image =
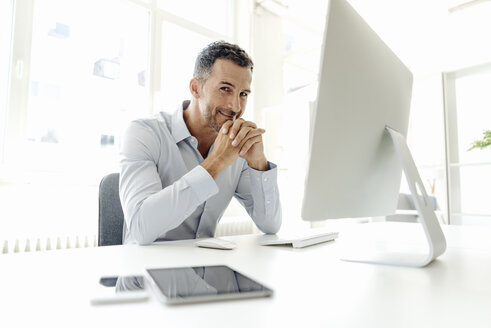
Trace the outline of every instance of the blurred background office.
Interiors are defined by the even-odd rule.
[[[118,149],[121,132],[130,120],[155,114],[160,111],[173,111],[181,100],[188,99],[188,85],[197,52],[213,40],[225,40],[238,44],[250,53],[255,63],[253,90],[245,116],[266,129],[265,146],[268,158],[279,165],[279,182],[285,215],[284,226],[293,227],[306,224],[300,221],[301,198],[308,151],[309,123],[317,93],[317,80],[327,4],[325,0],[90,0],[1,0],[0,5],[0,243],[0,253],[74,247],[95,247],[98,215],[98,184],[105,174],[118,171]],[[473,141],[482,138],[483,130],[491,130],[491,19],[491,0],[350,0],[351,4],[412,70],[415,76],[408,142],[427,190],[437,200],[441,222],[447,224],[491,224],[491,148],[467,151]],[[256,231],[246,213],[236,202],[232,202],[217,233],[226,234]],[[409,192],[403,177],[401,192]]]

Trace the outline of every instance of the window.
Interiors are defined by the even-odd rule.
[[[445,145],[445,136],[444,113],[442,81],[441,73],[433,73],[414,77],[407,141],[416,164],[427,194],[431,197],[435,197],[438,209],[437,216],[442,222],[448,223],[447,202],[446,158]],[[401,192],[409,194],[410,192],[404,173],[401,184]]]
[[[7,111],[7,103],[9,86],[11,53],[11,43],[13,5],[13,1],[1,1],[0,4],[0,164],[2,163],[5,157],[5,135]]]
[[[149,44],[148,39],[149,14],[146,9],[118,1],[72,2],[53,0],[36,1],[34,16],[25,138],[22,144],[25,148],[24,154],[37,158],[33,170],[39,170],[71,173],[78,172],[72,179],[88,179],[95,183],[100,175],[117,169],[118,138],[121,131],[130,119],[148,113],[147,69]],[[28,165],[34,164],[31,159],[25,158],[24,162]],[[10,161],[19,162],[19,158],[13,157]],[[86,23],[90,16],[90,24]]]
[[[213,39],[171,23],[165,22],[162,25],[162,55],[161,96],[162,110],[166,111],[173,112],[182,101],[190,98],[190,92],[188,88],[189,82],[193,75],[194,65],[197,53],[208,44],[213,41]],[[186,39],[186,43],[181,41]],[[172,64],[179,63],[179,65]]]
[[[491,149],[476,149],[469,151],[472,142],[481,139],[485,130],[490,130],[491,114],[491,98],[488,87],[491,83],[491,63],[474,68],[459,70],[455,72],[445,74],[446,80],[448,129],[450,137],[449,142],[449,197],[451,204],[449,209],[452,223],[459,224],[478,224],[488,221],[491,217],[491,206],[488,199],[489,193],[489,184],[491,180]]]
[[[12,1],[0,1],[0,197],[2,204],[0,211],[0,240],[23,240],[30,238],[51,239],[54,244],[57,236],[64,243],[66,239],[81,236],[80,243],[84,244],[85,237],[91,246],[97,232],[98,206],[98,184],[104,175],[118,170],[118,152],[121,133],[131,119],[148,116],[161,110],[174,110],[177,103],[188,96],[187,86],[192,74],[196,54],[205,44],[218,39],[232,41],[235,29],[232,17],[235,0],[202,1],[198,0],[176,1],[144,0],[38,0]],[[190,6],[198,10],[189,11]]]
[[[231,13],[233,3],[229,0],[209,0],[205,1],[187,0],[182,0],[178,1],[172,0],[157,0],[158,7],[168,13],[180,17],[201,27],[212,31],[230,36],[232,35]]]
[[[284,216],[284,229],[298,229],[309,225],[300,219],[304,178],[307,164],[309,141],[309,131],[311,112],[317,96],[317,84],[321,50],[327,6],[327,1],[308,2],[304,1],[287,2],[283,1],[257,1],[254,22],[254,43],[256,68],[254,73],[256,83],[254,88],[255,100],[254,104],[258,119],[262,121],[267,132],[264,137],[266,156],[279,167],[278,180],[282,205]]]
[[[13,59],[18,68],[11,87],[14,96],[10,98],[6,138],[6,150],[1,172],[0,191],[2,198],[1,230],[5,235],[18,237],[59,235],[94,235],[97,225],[97,188],[99,180],[104,174],[117,170],[118,140],[121,131],[130,119],[148,113],[148,86],[146,82],[149,45],[149,13],[147,9],[117,0],[79,2],[75,1],[45,0],[33,2],[17,2],[16,19],[31,21],[23,31],[16,30],[14,46],[17,57]]]

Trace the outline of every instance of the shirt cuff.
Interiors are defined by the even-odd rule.
[[[184,176],[183,178],[187,183],[194,191],[199,203],[202,203],[214,195],[218,193],[219,189],[213,177],[209,174],[207,170],[200,165],[198,165]]]
[[[259,171],[249,167],[251,180],[252,185],[260,186],[262,191],[268,193],[274,191],[277,181],[277,165],[268,161],[268,171]]]

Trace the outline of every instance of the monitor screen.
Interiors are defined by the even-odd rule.
[[[323,43],[317,102],[312,119],[312,128],[308,168],[302,210],[302,219],[310,221],[338,218],[348,218],[382,216],[394,213],[400,188],[402,167],[390,135],[384,127],[388,126],[406,137],[408,124],[412,87],[412,74],[409,70],[351,6],[346,0],[331,0],[329,3]]]

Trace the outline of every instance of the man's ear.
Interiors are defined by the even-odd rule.
[[[194,78],[190,81],[189,88],[192,96],[197,99],[200,97],[201,93],[202,86],[200,80],[196,78]]]

